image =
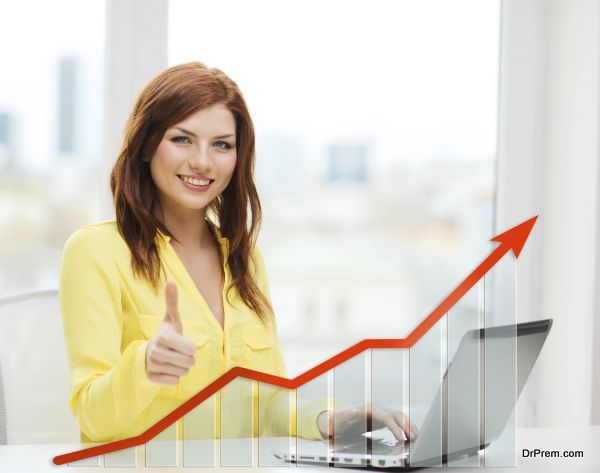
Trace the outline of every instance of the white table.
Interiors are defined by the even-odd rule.
[[[550,471],[600,472],[600,425],[591,427],[519,429],[517,434],[518,460],[517,470],[526,472],[533,471],[552,472]],[[0,473],[25,472],[55,472],[59,470],[75,473],[83,472],[88,473],[95,472],[95,468],[79,466],[56,466],[51,462],[54,456],[80,449],[81,445],[75,444],[41,444],[37,445],[16,445],[0,447]],[[558,450],[562,452],[566,450],[583,451],[584,458],[522,458],[522,449]],[[138,471],[168,473],[174,471],[207,471],[212,469],[164,467],[147,468],[142,465],[135,468],[121,468],[111,467],[110,471],[116,473],[127,473]],[[264,470],[275,473],[289,472],[291,468],[310,468],[309,472],[319,473],[330,468],[296,466],[282,463],[281,466],[255,467],[251,470]],[[515,468],[491,468],[492,473],[515,472]],[[452,468],[442,467],[457,473],[474,471],[474,468]],[[220,468],[221,471],[239,473],[250,468]],[[431,467],[430,471],[438,470]]]

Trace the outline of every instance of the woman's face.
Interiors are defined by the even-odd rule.
[[[181,215],[191,211],[205,210],[208,204],[224,190],[230,181],[235,167],[237,157],[235,132],[236,128],[234,116],[224,105],[219,103],[199,110],[180,122],[167,129],[150,163],[151,176],[157,188],[159,199],[164,213],[177,213]]]

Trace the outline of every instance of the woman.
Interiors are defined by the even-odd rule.
[[[253,125],[244,100],[236,84],[221,71],[196,62],[169,68],[152,80],[139,95],[126,125],[124,144],[110,176],[117,219],[86,226],[73,234],[65,244],[60,279],[60,300],[72,381],[70,407],[80,425],[82,441],[112,441],[140,434],[235,365],[287,377],[276,330],[263,259],[255,243],[261,219],[261,207],[253,180],[255,145]],[[262,435],[296,435],[316,439],[333,434],[334,424],[327,398],[298,404],[298,412],[289,412],[289,392],[261,383],[260,422]],[[216,432],[199,432],[199,436],[255,436],[259,430],[244,399],[258,399],[251,383],[241,380],[227,393],[228,407],[220,391],[215,397],[217,415]],[[390,428],[399,440],[410,429],[405,417],[397,411],[365,406],[358,408],[337,408],[335,426],[338,434],[365,426],[366,417]]]

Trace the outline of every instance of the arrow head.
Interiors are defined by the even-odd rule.
[[[503,246],[507,247],[512,250],[516,258],[518,258],[523,247],[528,238],[531,231],[538,217],[539,216],[535,216],[491,239],[491,241],[499,242]]]

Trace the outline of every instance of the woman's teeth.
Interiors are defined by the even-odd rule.
[[[205,186],[209,184],[211,182],[210,179],[199,179],[186,176],[180,176],[182,180],[189,184],[199,186]]]

